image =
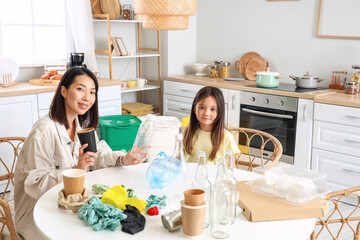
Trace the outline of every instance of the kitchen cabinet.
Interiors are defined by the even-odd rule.
[[[158,89],[158,104],[159,112],[162,113],[161,76],[161,65],[160,32],[158,29],[156,32],[157,48],[146,48],[141,46],[141,21],[137,20],[110,20],[109,15],[107,14],[93,14],[94,19],[93,20],[94,23],[107,23],[107,32],[106,36],[107,42],[105,50],[99,49],[94,50],[97,58],[102,59],[108,60],[109,72],[109,78],[113,80],[113,66],[123,63],[127,60],[137,59],[137,69],[135,67],[133,76],[137,76],[142,79],[142,69],[143,71],[142,60],[145,59],[157,59],[157,80],[148,79],[148,85],[152,84],[152,87],[148,87],[140,88],[136,87],[131,90],[139,91],[139,101],[142,102],[142,91],[149,90]],[[131,51],[120,56],[113,55],[112,46],[112,42],[111,38],[117,36],[111,36],[111,25],[115,24],[133,24],[136,29],[136,33],[133,39],[136,41],[136,52],[132,53]],[[126,63],[126,69],[132,69],[128,66],[132,63],[128,60],[124,65],[124,67]],[[103,42],[96,34],[95,38],[95,42]],[[107,18],[104,20],[95,18]],[[104,36],[100,36],[100,38],[104,38]]]
[[[299,98],[298,101],[296,128],[295,150],[294,161],[294,165],[307,169],[311,169],[311,157],[312,141],[313,122],[314,104],[313,100]]]
[[[237,90],[228,90],[228,109],[227,118],[228,116],[227,127],[230,128],[236,128],[240,126],[240,96],[241,92]]]
[[[181,120],[182,117],[190,116],[191,109],[193,100],[196,94],[200,89],[205,86],[200,85],[190,84],[170,81],[164,80],[164,88],[163,105],[164,109],[163,110],[163,115],[174,116],[178,117]],[[228,102],[229,94],[227,89],[221,89],[223,93],[224,97],[225,105],[225,122],[227,125],[228,119]]]
[[[360,173],[360,109],[358,108],[347,107],[331,105],[319,103],[315,103],[314,125],[313,138],[312,161],[312,170],[326,173],[329,186],[333,191],[339,190],[359,185]]]

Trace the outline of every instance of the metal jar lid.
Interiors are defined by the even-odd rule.
[[[345,82],[345,85],[348,86],[354,86],[358,85],[358,82]]]
[[[223,61],[219,60],[214,61],[215,64],[222,64]]]
[[[230,64],[230,62],[223,62],[223,66],[229,66]]]
[[[355,69],[360,69],[360,65],[352,65],[352,68]]]
[[[213,65],[209,67],[212,69],[217,69],[219,67],[217,65]]]

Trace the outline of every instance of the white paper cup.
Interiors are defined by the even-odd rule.
[[[76,194],[78,193],[82,194],[84,189],[84,182],[86,171],[85,171],[81,169],[67,169],[62,172],[64,185],[64,191],[65,197],[72,194]]]

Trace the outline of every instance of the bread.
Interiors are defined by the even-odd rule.
[[[50,77],[50,80],[61,80],[62,76],[60,75],[54,75]]]
[[[47,74],[45,74],[41,76],[41,79],[49,79],[51,77]]]
[[[50,76],[57,75],[58,75],[58,71],[56,70],[49,70],[47,74]]]

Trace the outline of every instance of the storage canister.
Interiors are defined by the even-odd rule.
[[[345,82],[345,93],[348,94],[356,94],[358,91],[358,82]]]
[[[218,78],[219,76],[219,67],[215,65],[211,66],[210,67],[210,78]]]
[[[223,64],[223,61],[220,60],[216,60],[215,62],[214,60],[214,65],[218,67],[219,70],[222,66]]]
[[[131,16],[133,15],[132,12],[132,5],[130,4],[123,4],[123,8],[122,6],[123,12],[123,20],[132,20],[133,17]]]
[[[352,65],[351,80],[351,82],[356,82],[358,83],[357,87],[359,88],[360,82],[360,65]]]
[[[220,71],[220,78],[228,78],[229,76],[230,66],[230,62],[223,62],[223,64]]]

